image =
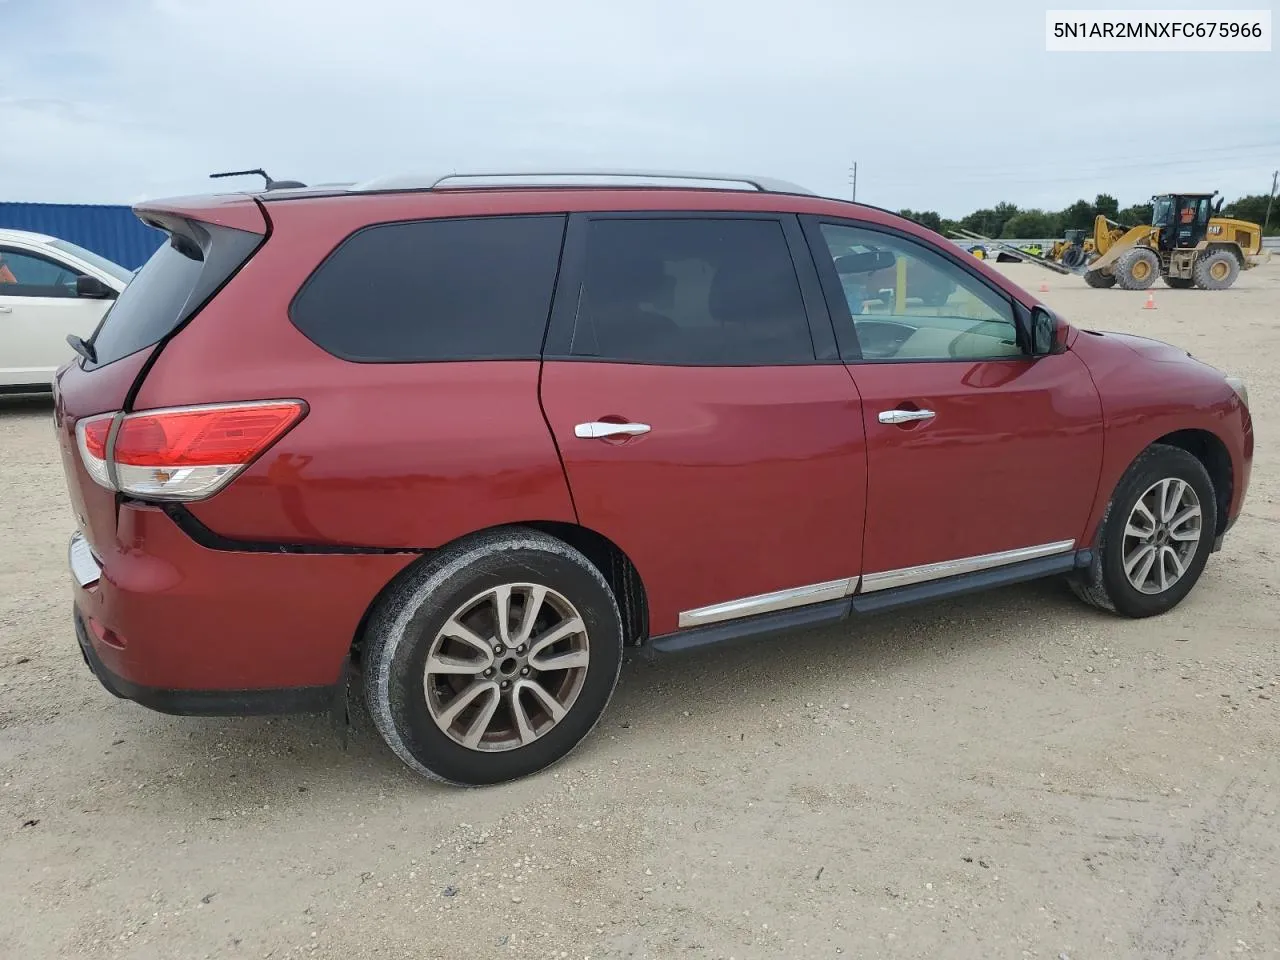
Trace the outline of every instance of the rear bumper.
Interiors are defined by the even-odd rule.
[[[76,630],[86,661],[108,691],[160,711],[184,714],[274,713],[324,709],[342,684],[350,650],[366,611],[385,585],[416,557],[412,554],[316,554],[212,549],[195,543],[160,508],[121,503],[115,538],[105,548],[91,553],[82,541],[70,551]]]
[[[74,626],[82,655],[90,670],[108,692],[119,698],[133,701],[152,710],[168,714],[190,716],[235,716],[319,712],[329,711],[341,702],[345,692],[342,685],[274,689],[218,690],[195,690],[165,689],[140,685],[129,681],[108,669],[96,652],[83,616],[73,607]]]

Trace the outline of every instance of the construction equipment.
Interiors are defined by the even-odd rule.
[[[993,247],[998,251],[1006,252],[1013,255],[1013,259],[1032,262],[1061,274],[1071,274],[1071,270],[1060,263],[1048,258],[1035,255],[1022,248],[1006,242],[990,238],[969,230],[961,229],[952,230],[953,237],[965,240],[976,240]],[[978,257],[974,251],[982,248],[976,247],[970,247],[968,251]],[[984,248],[983,255],[978,259],[986,259],[989,255]]]
[[[1175,193],[1153,196],[1152,224],[1127,228],[1099,214],[1095,219],[1092,251],[1083,266],[1084,279],[1091,286],[1141,290],[1149,288],[1159,275],[1169,287],[1220,290],[1230,287],[1241,272],[1268,261],[1270,255],[1262,250],[1260,225],[1219,215],[1223,200],[1213,206],[1214,193]]]
[[[1086,239],[1085,231],[1081,229],[1069,229],[1064,232],[1064,238],[1054,241],[1047,255],[1048,259],[1054,260],[1073,270],[1083,264],[1094,249],[1094,242],[1092,238]]]

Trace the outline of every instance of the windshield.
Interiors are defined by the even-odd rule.
[[[1152,225],[1157,226],[1162,225],[1168,222],[1171,216],[1173,203],[1172,198],[1168,197],[1163,197],[1156,200],[1153,210]]]
[[[56,238],[52,238],[47,245],[72,255],[90,264],[111,276],[127,284],[133,276],[133,272],[116,263],[73,243]]]

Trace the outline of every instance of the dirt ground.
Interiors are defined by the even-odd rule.
[[[1280,264],[1250,272],[1225,294],[1153,288],[1158,309],[1142,310],[1146,294],[1092,289],[1028,265],[1003,268],[1081,325],[1138,332],[1173,341],[1249,382],[1259,442],[1246,512],[1188,600],[1166,617],[1129,623],[1084,608],[1056,582],[1034,584],[730,650],[626,666],[610,712],[587,742],[554,771],[503,787],[467,792],[415,780],[369,732],[357,732],[344,747],[322,718],[181,720],[152,713],[107,695],[83,666],[71,631],[65,545],[72,524],[46,402],[0,403],[0,852],[0,957],[7,958],[662,958],[1179,958],[1280,955],[1280,629],[1280,453]]]

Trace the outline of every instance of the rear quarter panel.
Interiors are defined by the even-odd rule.
[[[1148,445],[1171,433],[1191,429],[1207,431],[1223,442],[1232,464],[1232,488],[1228,514],[1232,519],[1238,515],[1249,483],[1253,453],[1253,430],[1249,413],[1219,372],[1169,348],[1163,361],[1138,354],[1117,337],[1081,331],[1071,347],[1086,364],[1101,396],[1105,429],[1104,456],[1097,495],[1081,543],[1093,543],[1113,492],[1127,468]]]
[[[347,202],[316,207],[300,203],[272,204],[273,235],[221,294],[165,347],[139,391],[134,409],[252,399],[300,398],[310,406],[306,418],[218,495],[189,507],[198,520],[223,537],[254,541],[398,548],[431,548],[481,528],[511,522],[543,520],[573,522],[575,518],[559,456],[538,404],[539,361],[389,364],[344,362],[320,349],[295,328],[287,316],[291,299],[313,268],[349,233],[370,221],[369,205]]]

